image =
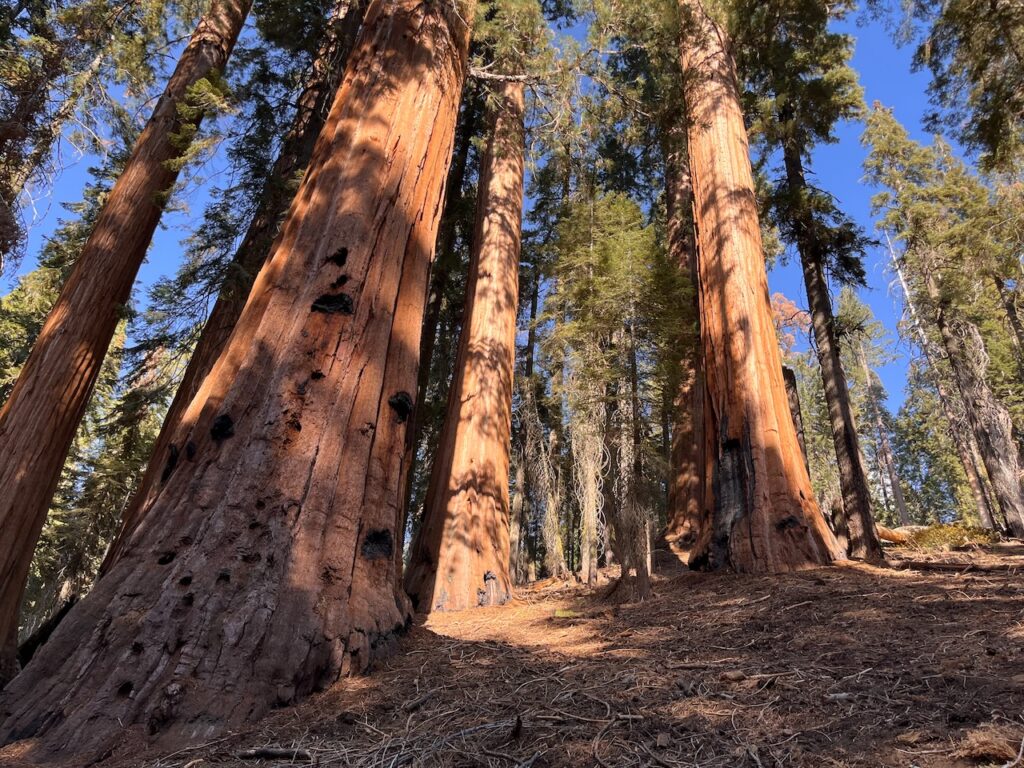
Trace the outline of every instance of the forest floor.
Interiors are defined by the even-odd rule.
[[[252,729],[169,755],[118,762],[118,766],[157,768],[249,768],[292,765],[349,766],[637,766],[761,768],[788,766],[899,766],[903,767],[1020,766],[1024,723],[1024,546],[1003,544],[971,552],[931,553],[890,549],[891,568],[850,565],[769,577],[693,574],[669,558],[654,584],[654,596],[640,604],[615,604],[606,597],[610,588],[554,585],[525,590],[511,607],[435,615],[416,625],[395,656],[379,664],[370,676],[346,680],[297,708],[276,713]],[[295,749],[292,757],[241,759],[246,749]]]

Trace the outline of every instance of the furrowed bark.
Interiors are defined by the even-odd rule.
[[[767,282],[749,152],[734,63],[724,31],[707,12],[700,0],[679,0],[684,23],[680,41],[688,124],[688,142],[697,226],[702,341],[708,408],[705,415],[706,471],[710,486],[706,501],[713,518],[695,548],[695,565],[715,569],[729,567],[742,572],[776,572],[827,564],[838,558],[837,544],[816,503],[789,411],[780,355],[771,318]]]
[[[184,151],[174,136],[182,127],[178,109],[191,85],[224,67],[249,10],[251,0],[217,0],[201,20],[137,143],[37,340],[0,414],[0,486],[5,490],[0,502],[0,527],[6,534],[0,542],[0,637],[8,637],[17,615],[31,559],[68,451],[138,271],[162,213],[162,205],[178,174],[171,164]]]
[[[704,505],[703,447],[704,397],[703,369],[699,341],[699,328],[679,366],[679,383],[674,400],[674,426],[671,437],[669,491],[665,539],[674,546],[689,549],[707,523]],[[694,316],[699,317],[697,260],[691,217],[693,209],[692,182],[683,144],[685,137],[670,135],[664,154],[669,255],[683,273],[689,277],[694,290],[693,301]],[[671,132],[680,130],[681,126],[667,128]]]
[[[995,497],[1013,535],[1024,539],[1024,493],[1021,486],[1017,447],[1012,435],[1012,423],[1009,413],[993,394],[984,377],[984,365],[985,353],[983,341],[976,327],[967,320],[950,318],[947,314],[933,275],[925,275],[925,287],[934,312],[934,320],[944,350],[949,359],[954,381],[963,398],[965,414],[989,477]]]
[[[401,554],[395,546],[409,446],[407,441],[429,267],[467,61],[472,4],[424,3],[417,0],[373,0],[341,87],[269,263],[262,269],[230,340],[190,405],[174,442],[186,448],[117,562],[62,623],[50,641],[0,697],[0,743],[36,735],[50,751],[97,754],[123,736],[125,727],[138,728],[166,745],[206,738],[322,689],[386,652],[411,617],[397,578]]]
[[[511,596],[512,586],[509,569],[509,460],[524,171],[524,88],[522,83],[504,82],[497,89],[490,140],[481,171],[473,252],[469,270],[465,316],[445,421],[433,466],[422,523],[412,549],[405,584],[419,611],[452,610],[504,604]]]
[[[824,271],[825,254],[816,236],[816,228],[811,211],[804,202],[807,187],[802,160],[802,150],[791,138],[783,147],[786,182],[792,202],[788,214],[793,221],[808,300],[816,349],[831,429],[843,502],[842,506],[848,538],[848,555],[876,563],[885,558],[876,533],[866,466],[860,446],[848,385],[840,354],[828,285]]]
[[[230,276],[222,287],[193,352],[165,418],[140,485],[124,514],[121,530],[105,556],[100,572],[105,573],[122,554],[126,542],[139,523],[140,512],[149,506],[166,474],[173,471],[185,447],[172,443],[172,437],[178,430],[185,411],[223,350],[243,309],[257,274],[273,255],[274,239],[295,192],[291,180],[307,166],[336,92],[366,9],[367,0],[340,0],[334,7],[323,41],[313,63],[310,75],[298,101],[296,115],[262,191],[260,206],[232,259]]]

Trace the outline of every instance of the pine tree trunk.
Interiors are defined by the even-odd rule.
[[[0,698],[0,742],[42,734],[49,749],[95,753],[136,724],[165,745],[214,734],[320,690],[387,651],[410,617],[398,580],[401,554],[395,546],[409,446],[407,442],[428,273],[467,59],[472,4],[430,4],[412,0],[373,0],[353,57],[271,259],[259,276],[231,339],[181,421],[192,428],[174,438],[186,451],[148,510],[124,554]]]
[[[916,334],[941,406],[950,430],[950,435],[966,475],[974,499],[981,526],[989,530],[994,530],[996,526],[992,501],[987,490],[982,468],[979,464],[977,446],[972,430],[961,428],[962,420],[955,411],[953,397],[948,391],[937,365],[937,354],[925,332],[917,313],[916,306],[904,276],[899,260],[896,255],[887,231],[885,235],[892,265],[900,284],[911,322]],[[962,399],[957,399],[961,410],[966,410]]]
[[[108,551],[100,570],[105,574],[120,555],[138,524],[141,511],[149,506],[167,472],[172,471],[184,447],[173,443],[171,437],[180,431],[183,414],[222,352],[244,307],[256,275],[273,254],[274,239],[294,195],[292,179],[308,165],[317,138],[321,132],[365,12],[366,0],[338,0],[304,88],[298,100],[295,118],[263,187],[259,207],[232,259],[230,277],[222,287],[193,352],[165,418],[142,480],[125,513],[120,532]]]
[[[954,381],[963,399],[967,419],[975,438],[997,501],[1014,536],[1024,539],[1024,494],[1021,487],[1017,445],[1013,439],[1011,418],[1005,407],[997,400],[984,378],[984,345],[977,328],[971,323],[962,319],[952,320],[948,317],[933,276],[929,273],[925,277],[925,287],[934,310],[934,319],[943,348],[949,359]]]
[[[824,251],[816,236],[816,228],[812,212],[805,202],[807,187],[801,156],[803,150],[791,140],[785,143],[783,150],[787,189],[792,202],[788,214],[794,226],[810,311],[811,321],[836,458],[843,503],[842,508],[849,537],[848,555],[875,563],[885,558],[876,533],[867,471],[860,445],[845,372],[841,360],[828,284],[824,272]]]
[[[447,411],[427,494],[423,522],[412,548],[404,585],[420,611],[451,610],[505,604],[512,594],[509,566],[509,461],[524,170],[524,84],[510,81],[500,84],[491,120],[491,136],[480,174],[473,252],[469,268],[466,305],[455,372],[449,394]]]
[[[783,366],[783,376],[786,388],[790,412],[797,435],[797,440],[799,444],[805,467],[809,468],[805,437],[805,432],[799,393],[795,371],[789,367]]]
[[[698,261],[704,370],[709,404],[705,417],[706,477],[713,479],[706,501],[713,517],[696,548],[695,564],[713,569],[729,567],[746,572],[777,572],[830,563],[838,556],[837,545],[816,503],[789,412],[780,356],[772,321],[753,179],[734,63],[722,28],[708,15],[700,0],[679,0],[686,22],[680,39],[688,122],[689,151],[698,235]]]
[[[878,438],[878,451],[892,490],[893,501],[896,507],[897,516],[901,526],[911,525],[911,521],[901,487],[888,432],[882,418],[882,410],[876,394],[875,381],[875,375],[869,366],[862,345],[858,349],[861,364],[865,375],[868,403],[872,413]]]
[[[705,493],[703,471],[704,382],[698,328],[695,334],[687,333],[684,339],[691,343],[679,363],[679,382],[674,401],[674,427],[671,440],[669,490],[665,537],[671,544],[687,549],[694,543],[707,522],[703,501]],[[682,136],[673,135],[677,128],[669,127],[670,136],[664,151],[668,241],[669,257],[689,279],[693,288],[693,315],[699,317],[697,263],[692,222],[692,184]]]
[[[252,0],[218,0],[202,18],[109,197],[0,414],[0,486],[5,490],[0,502],[0,527],[6,534],[0,544],[0,638],[7,635],[16,618],[30,561],[66,456],[137,274],[162,212],[162,204],[178,175],[169,165],[182,151],[172,136],[182,127],[177,109],[192,84],[225,66]]]

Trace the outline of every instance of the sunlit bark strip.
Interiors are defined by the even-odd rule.
[[[491,133],[478,184],[477,218],[467,285],[466,310],[445,420],[431,475],[422,525],[414,543],[405,585],[420,611],[453,610],[501,604],[510,599],[512,586],[509,570],[509,459],[524,172],[524,89],[522,83],[504,82],[497,89]]]

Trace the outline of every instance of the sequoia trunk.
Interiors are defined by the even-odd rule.
[[[816,503],[788,407],[781,360],[770,311],[767,282],[750,159],[733,58],[723,29],[713,20],[699,0],[679,0],[685,23],[680,38],[697,231],[701,333],[708,407],[705,416],[706,475],[711,481],[706,498],[713,520],[702,533],[691,562],[710,568],[730,567],[744,572],[775,572],[830,563],[839,555],[835,540]]]
[[[274,239],[294,194],[292,179],[308,165],[317,138],[321,132],[365,12],[366,0],[338,0],[308,79],[298,101],[295,119],[263,188],[259,207],[233,257],[229,277],[222,287],[166,415],[144,475],[124,515],[121,531],[107,553],[100,573],[105,573],[122,552],[125,542],[138,524],[141,510],[147,507],[159,489],[160,480],[169,462],[176,461],[183,447],[170,442],[185,411],[223,350],[244,307],[256,275],[273,254]]]
[[[828,285],[825,275],[823,249],[816,235],[817,228],[811,211],[806,202],[807,186],[801,157],[802,149],[788,141],[783,150],[787,186],[792,203],[788,212],[794,226],[810,311],[811,321],[836,458],[842,496],[842,509],[845,516],[844,527],[848,534],[848,548],[850,556],[869,561],[881,561],[884,557],[875,529],[870,490],[864,458],[860,447],[848,385],[840,354]]]
[[[0,742],[43,734],[47,748],[75,753],[102,750],[135,724],[166,744],[219,732],[322,689],[386,651],[410,618],[397,576],[401,555],[395,545],[400,508],[427,277],[466,64],[472,5],[373,0],[344,80],[285,223],[274,255],[260,273],[230,340],[186,412],[173,443],[185,447],[119,559],[0,698]]]
[[[497,90],[488,149],[482,161],[473,248],[468,277],[465,315],[447,410],[428,489],[423,521],[413,546],[405,586],[420,611],[453,610],[502,604],[512,596],[509,568],[509,462],[524,169],[524,89],[521,82],[503,82]]]
[[[705,525],[703,458],[704,385],[699,335],[697,327],[681,334],[685,350],[679,365],[679,382],[674,401],[674,426],[672,430],[666,540],[672,545],[686,549],[690,548]],[[692,222],[693,200],[689,165],[685,156],[684,137],[674,135],[677,128],[669,127],[670,136],[665,149],[665,177],[669,257],[689,279],[693,288],[693,313],[695,318],[699,316],[697,262]]]
[[[15,623],[30,562],[67,454],[137,274],[177,174],[170,163],[182,153],[173,136],[182,128],[178,109],[192,84],[225,66],[252,0],[217,0],[201,20],[110,195],[0,414],[0,487],[5,488],[0,503],[0,528],[6,533],[0,545],[0,637],[6,637]]]

